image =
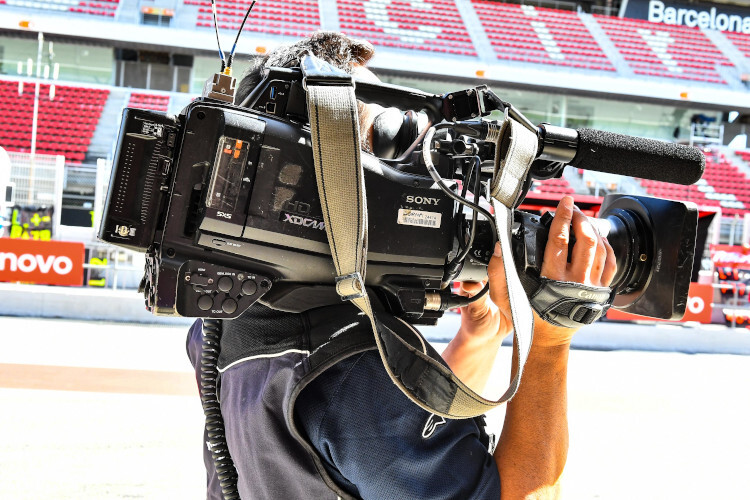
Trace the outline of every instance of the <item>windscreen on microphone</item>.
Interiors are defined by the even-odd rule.
[[[630,136],[592,129],[578,129],[578,139],[577,152],[574,158],[569,164],[579,168],[686,185],[693,184],[701,178],[705,167],[705,157],[701,151],[695,147]]]

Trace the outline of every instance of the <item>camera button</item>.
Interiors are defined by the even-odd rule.
[[[229,292],[232,288],[234,284],[232,278],[228,276],[224,276],[220,278],[219,279],[217,285],[218,289],[223,292]]]
[[[228,298],[222,302],[222,309],[225,313],[230,314],[234,313],[237,309],[237,303],[234,299]]]
[[[209,295],[202,295],[198,300],[198,308],[204,311],[211,309],[213,305],[213,298]]]
[[[252,295],[256,293],[258,287],[254,280],[247,280],[242,283],[241,291],[242,290],[243,295]]]

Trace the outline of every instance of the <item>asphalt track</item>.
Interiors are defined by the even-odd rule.
[[[185,327],[0,317],[0,499],[205,499],[201,443],[202,414],[193,375],[184,353]],[[750,487],[750,389],[750,333],[747,329],[729,330],[722,327],[690,327],[630,325],[601,323],[579,332],[570,360],[569,391],[570,449],[563,485],[566,499],[687,499],[746,498]],[[425,330],[439,348],[455,326],[455,317],[448,317],[442,328]],[[506,377],[510,351],[506,347],[498,360],[498,377]],[[490,415],[490,425],[499,429],[503,410]]]

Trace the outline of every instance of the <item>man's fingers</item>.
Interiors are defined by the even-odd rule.
[[[487,270],[488,277],[490,286],[489,293],[492,302],[500,307],[508,304],[508,300],[507,284],[505,272],[505,268],[503,264],[501,245],[498,241],[495,246],[494,253],[490,260]],[[512,260],[509,265],[513,265]],[[511,255],[508,259],[512,259]]]
[[[606,238],[602,238],[606,252],[606,259],[600,282],[600,286],[609,286],[614,278],[617,269],[616,258],[613,249]]]
[[[576,239],[572,253],[569,280],[587,284],[592,284],[600,279],[603,270],[606,251],[601,241],[601,237],[585,215],[576,207],[573,212],[572,225],[574,234]]]
[[[557,280],[564,280],[567,266],[568,247],[570,236],[570,226],[572,221],[574,210],[573,199],[569,196],[565,196],[560,200],[553,220],[550,227],[548,239],[544,253],[541,275],[550,279]]]
[[[477,294],[483,288],[484,284],[483,282],[472,282],[466,281],[468,282],[460,282],[460,294],[466,296],[470,297]]]

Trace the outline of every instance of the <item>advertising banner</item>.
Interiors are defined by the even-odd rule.
[[[686,309],[682,322],[693,321],[707,324],[711,322],[713,294],[713,287],[709,284],[690,283],[688,298]],[[627,321],[642,320],[659,321],[652,318],[625,313],[611,308],[607,313],[607,318],[615,320],[623,320]]]
[[[745,7],[718,4],[686,3],[658,0],[629,0],[623,4],[624,8],[624,14],[621,10],[621,17],[646,20],[653,23],[691,27],[696,27],[727,32],[750,34],[750,11]]]
[[[710,245],[710,253],[712,262],[715,267],[750,268],[750,248],[737,245]]]
[[[4,238],[0,238],[0,281],[7,282],[18,282],[40,284],[81,286],[83,283],[84,243],[73,242],[24,240]]]

